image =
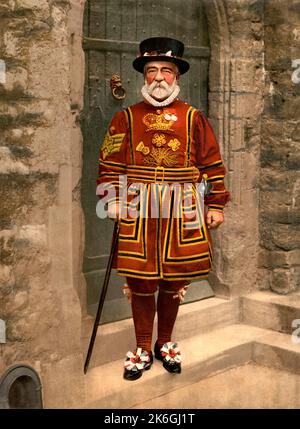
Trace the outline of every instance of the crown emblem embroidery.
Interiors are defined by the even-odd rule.
[[[152,130],[159,131],[164,131],[168,130],[173,131],[171,128],[175,121],[171,119],[167,119],[165,114],[161,114],[147,113],[143,118],[143,122],[146,126],[147,127],[146,131],[154,131]]]

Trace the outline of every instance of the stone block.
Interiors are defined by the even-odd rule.
[[[210,115],[217,118],[224,118],[224,98],[227,95],[220,92],[209,92]]]
[[[254,93],[263,91],[262,90],[263,83],[262,78],[262,71],[261,64],[254,62],[252,58],[232,58],[231,61],[231,87],[232,91]]]
[[[0,127],[1,131],[3,130],[24,126],[37,125],[41,124],[40,121],[42,114],[37,112],[29,112],[27,111],[16,115],[10,114],[1,114],[0,117]]]
[[[263,168],[261,171],[259,184],[263,199],[265,196],[268,197],[268,193],[270,193],[270,197],[274,201],[279,204],[288,204],[291,200],[290,195],[291,197],[292,190],[295,183],[296,179],[292,173],[288,171],[282,171],[277,168]],[[261,202],[264,203],[264,201]]]
[[[297,123],[291,117],[286,120],[272,116],[264,115],[262,119],[262,126],[261,131],[263,140],[269,137],[274,137],[278,139],[279,138],[283,140],[287,140],[291,139],[292,134],[296,127]]]
[[[294,250],[300,247],[299,225],[290,225],[274,224],[272,226],[271,233],[272,241],[276,247],[287,251]]]
[[[259,162],[257,157],[255,153],[250,152],[246,151],[242,155],[242,186],[241,190],[243,195],[244,192],[255,190],[256,192],[258,188],[258,176],[257,172],[259,167]]]
[[[271,268],[284,268],[288,269],[288,268],[296,265],[300,265],[300,249],[296,249],[292,251],[271,251],[261,250],[259,259],[260,265],[270,269]]]
[[[278,294],[271,291],[258,291],[241,298],[241,302],[242,320],[245,324],[259,327],[265,329],[291,334],[292,330],[292,321],[299,318],[300,303],[299,298],[299,292],[293,292],[289,295],[283,294]]]
[[[259,197],[260,205],[260,214],[264,220],[270,219],[272,222],[276,222],[275,217],[277,213],[281,212],[288,215],[289,206],[291,205],[291,197],[289,193],[290,187],[282,188],[278,187],[271,191],[265,191],[261,192]],[[274,219],[272,218],[274,214]],[[273,185],[274,187],[277,185]]]
[[[288,141],[290,140],[284,141],[279,138],[270,137],[263,139],[261,147],[261,165],[263,168],[267,166],[276,167],[280,170],[287,170],[298,169],[300,163],[299,146],[299,142]]]
[[[19,42],[19,38],[16,35],[14,31],[6,31],[4,34],[3,39],[5,50],[5,52],[8,57],[19,57],[21,54],[21,47]]]
[[[266,208],[265,203],[265,195],[263,198],[264,204],[263,208],[261,204],[261,210],[263,211],[263,215],[267,220],[267,218],[272,219],[272,222],[280,224],[289,224],[300,225],[300,217],[299,208],[294,208],[290,206],[284,206],[270,203]]]
[[[231,94],[230,111],[230,116],[234,118],[254,118],[252,117],[258,118],[261,113],[263,109],[263,104],[261,95],[257,94],[248,93],[244,94],[236,93]]]
[[[296,290],[300,286],[299,279],[296,272],[294,268],[287,269],[283,269],[279,268],[280,269],[273,269],[270,280],[270,288],[275,292],[281,294],[287,294]]]
[[[245,120],[241,119],[230,119],[229,121],[230,135],[230,142],[231,148],[233,151],[238,150],[245,149]]]
[[[16,0],[16,7],[30,9],[41,9],[48,10],[49,8],[49,4],[47,0]]]
[[[265,65],[267,69],[271,68],[274,70],[280,70],[282,67],[285,61],[289,59],[290,64],[290,54],[287,50],[287,46],[291,46],[293,35],[289,24],[286,22],[280,25],[270,25],[265,26],[265,44],[266,48]],[[288,64],[288,61],[285,63]]]
[[[232,37],[231,44],[231,52],[234,52],[234,57],[242,60],[244,59],[248,59],[252,58],[255,65],[262,66],[264,52],[262,40],[255,40],[252,34],[244,38],[242,35],[239,37]]]
[[[6,73],[6,82],[4,86],[5,90],[10,91],[12,91],[15,87],[21,88],[22,91],[26,91],[28,83],[28,73],[27,71],[24,67],[18,66],[14,68],[10,68]]]
[[[291,136],[292,140],[296,142],[300,142],[300,122],[296,122],[295,124],[294,122],[292,126],[291,124]]]
[[[230,61],[226,58],[221,58],[221,59],[212,57],[209,69],[209,86],[210,92],[215,93],[225,91],[229,91],[230,87],[227,80],[227,77],[230,70]]]
[[[263,291],[270,290],[270,279],[271,271],[267,269],[263,268],[261,268],[261,264],[263,263],[263,258],[261,257],[262,251],[260,251],[258,258],[257,278],[257,288],[259,291]]]
[[[265,21],[266,25],[273,25],[277,24],[277,25],[288,22],[288,19],[290,15],[290,7],[292,3],[292,2],[287,5],[286,1],[284,0],[267,0],[264,5],[265,17]]]
[[[11,6],[8,2],[8,4],[6,4],[2,2],[1,1],[0,8],[0,17],[5,16],[7,12],[11,10]]]
[[[248,21],[251,22],[258,22],[262,21],[263,17],[263,2],[260,0],[226,0],[226,7],[228,12],[231,16],[231,23]]]
[[[300,92],[299,85],[294,83],[294,73],[298,78],[297,68],[292,69],[292,61],[287,59],[287,63],[284,68],[279,70],[275,70],[271,69],[266,71],[266,82],[265,95],[269,97],[271,102],[273,97],[281,97],[282,101],[285,103],[291,98],[299,96]],[[294,118],[291,117],[290,120]]]
[[[293,100],[293,98],[286,95],[284,97],[281,93],[274,93],[269,96],[265,96],[264,114],[272,117],[279,120],[279,121],[284,120],[288,120],[291,118],[295,120],[297,118],[297,114],[299,114],[299,100]],[[290,113],[293,111],[293,114]]]

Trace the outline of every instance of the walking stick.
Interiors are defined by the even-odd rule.
[[[112,267],[113,259],[117,243],[119,231],[119,222],[115,221],[112,239],[111,249],[108,263],[103,284],[100,298],[97,311],[92,333],[87,354],[84,366],[84,375],[87,372],[92,353],[95,340],[100,320],[104,302],[107,291],[108,286]]]

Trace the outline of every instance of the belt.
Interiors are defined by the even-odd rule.
[[[199,181],[200,175],[199,169],[195,167],[177,168],[167,168],[160,166],[155,167],[139,166],[127,166],[126,172],[128,181],[137,181],[145,183],[163,183],[167,182],[186,183],[195,183]]]

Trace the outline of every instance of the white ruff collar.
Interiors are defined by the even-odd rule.
[[[160,101],[154,99],[147,91],[147,87],[148,86],[144,85],[141,90],[143,96],[145,100],[155,107],[164,107],[170,104],[175,100],[178,95],[180,91],[180,89],[179,85],[175,85],[174,91],[172,93],[167,99]]]

